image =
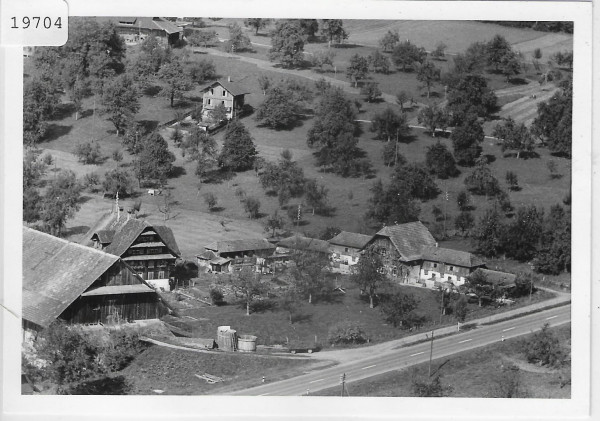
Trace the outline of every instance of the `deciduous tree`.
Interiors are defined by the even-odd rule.
[[[392,60],[397,67],[402,67],[402,71],[406,72],[408,68],[413,69],[416,62],[417,63],[421,63],[424,61],[427,54],[424,48],[418,47],[407,40],[396,44],[392,52]]]
[[[484,214],[480,217],[472,236],[476,252],[488,257],[496,257],[502,250],[502,240],[504,229],[500,215],[494,207],[486,210]]]
[[[369,63],[367,58],[359,55],[355,53],[350,59],[349,65],[346,70],[346,76],[353,82],[355,87],[358,87],[358,82],[367,77],[369,70]]]
[[[407,137],[411,130],[407,123],[406,118],[403,114],[397,114],[389,105],[384,111],[375,114],[372,118],[370,130],[377,133],[377,138],[383,140],[387,140],[388,142],[393,139],[397,141],[402,141]]]
[[[237,23],[233,23],[233,24],[229,26],[229,39],[226,44],[226,48],[228,51],[235,52],[243,51],[248,49],[251,47],[251,43],[249,37],[243,33],[242,29]]]
[[[256,115],[256,119],[267,127],[278,130],[281,129],[290,129],[299,120],[299,106],[292,94],[281,85],[277,85],[267,90],[267,94],[264,100],[257,109]]]
[[[169,149],[167,143],[161,135],[156,131],[143,138],[141,150],[134,162],[135,173],[138,180],[141,184],[141,180],[153,180],[157,181],[161,184],[165,183],[167,178],[170,174],[175,160],[175,156]]]
[[[271,43],[272,47],[269,51],[269,59],[272,61],[278,60],[284,68],[298,67],[303,62],[304,56],[304,45],[306,38],[301,27],[297,20],[286,20],[282,21],[278,21],[275,28],[271,33]]]
[[[377,73],[388,74],[390,70],[390,64],[391,66],[390,60],[386,55],[382,54],[379,50],[375,50],[375,52],[368,56],[368,61],[374,72]]]
[[[374,309],[374,300],[376,291],[385,285],[387,281],[387,277],[383,272],[383,263],[380,255],[371,247],[364,250],[364,251],[361,255],[357,264],[353,266],[352,280],[360,288],[361,292],[369,295],[369,307]]]
[[[191,84],[189,78],[185,72],[180,59],[174,58],[162,65],[158,73],[158,78],[163,81],[166,86],[161,92],[170,99],[170,107],[174,107],[174,100],[183,98],[183,93],[191,88]]]
[[[510,116],[508,119],[503,122],[496,125],[493,132],[493,136],[501,140],[501,147],[503,152],[507,150],[515,150],[517,159],[524,153],[530,153],[534,148],[534,141],[528,128],[523,123],[517,124]]]
[[[258,153],[252,138],[248,131],[241,121],[236,119],[229,122],[226,128],[223,145],[219,158],[219,163],[223,168],[235,171],[242,171],[251,169]]]
[[[484,138],[484,133],[482,125],[479,122],[474,114],[468,114],[459,126],[455,127],[451,135],[451,139],[453,144],[454,154],[458,164],[462,166],[473,166],[481,154],[482,151],[481,144]]]
[[[124,131],[128,121],[134,118],[140,107],[139,100],[140,95],[134,80],[125,73],[107,82],[104,87],[102,98],[103,112],[109,116],[108,120],[112,122],[119,136]]]
[[[542,102],[538,104],[537,116],[534,120],[531,127],[532,133],[545,142],[551,150],[569,157],[571,156],[572,132],[572,81],[568,80],[565,84],[561,85],[562,89],[551,97],[547,102]]]
[[[262,29],[267,26],[267,25],[270,21],[270,19],[256,18],[248,18],[244,20],[244,25],[251,27],[255,29],[255,35],[258,35],[259,30]]]
[[[40,216],[45,228],[53,235],[60,236],[67,220],[73,217],[75,213],[80,207],[79,199],[82,188],[74,172],[70,170],[61,170],[51,182],[44,194],[41,209]]]
[[[246,309],[246,315],[250,316],[250,306],[252,302],[268,291],[267,290],[267,285],[261,282],[259,273],[254,273],[251,267],[246,266],[230,277],[229,285],[233,291],[236,297],[241,298],[245,305]]]
[[[401,326],[406,329],[411,328],[409,321],[410,317],[410,313],[417,309],[419,302],[413,294],[408,294],[397,292],[389,297],[388,299],[382,302],[381,309],[387,323],[391,323],[395,327]]]
[[[379,41],[380,46],[384,52],[392,52],[397,43],[400,41],[399,35],[397,31],[388,30],[388,31]]]
[[[439,141],[431,146],[427,147],[425,163],[430,173],[441,179],[446,179],[450,177],[456,177],[459,173],[454,158],[452,154],[445,145]]]
[[[430,61],[425,60],[423,63],[417,66],[417,80],[421,82],[427,91],[427,98],[430,98],[431,89],[440,79],[440,69],[438,68]]]
[[[446,108],[441,108],[436,104],[432,104],[434,105],[429,105],[421,109],[417,117],[418,123],[420,124],[424,124],[428,130],[431,136],[435,137],[436,130],[439,129],[443,131],[447,128],[449,123],[450,117]]]
[[[343,21],[339,19],[323,19],[322,21],[321,32],[327,37],[329,41],[330,46],[334,41],[338,44],[343,43],[344,40],[348,38],[348,34],[343,26]]]
[[[127,170],[121,169],[113,169],[105,173],[102,183],[103,192],[114,198],[118,192],[120,197],[125,197],[132,193],[133,182],[131,175]]]

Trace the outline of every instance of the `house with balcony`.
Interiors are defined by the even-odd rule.
[[[201,88],[203,95],[202,125],[213,124],[218,124],[219,122],[212,121],[211,117],[211,113],[216,107],[221,106],[225,107],[226,117],[229,120],[240,115],[245,104],[245,95],[252,93],[241,83],[232,82],[230,77],[226,80],[221,80],[215,81]]]

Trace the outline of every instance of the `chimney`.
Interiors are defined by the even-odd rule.
[[[231,82],[231,76],[228,76],[228,82]]]

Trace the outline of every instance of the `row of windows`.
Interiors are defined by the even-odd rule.
[[[447,271],[451,272],[454,271],[454,266],[449,266],[447,270]],[[438,266],[438,264],[437,263],[433,263],[431,264],[433,268],[437,268]]]
[[[213,102],[211,98],[207,98],[206,101],[206,105],[213,105]],[[226,101],[222,100],[221,102],[220,100],[221,105],[226,105]],[[229,107],[228,106],[227,111],[229,111],[232,109]],[[215,104],[216,106],[218,103],[216,99]]]
[[[146,280],[163,279],[165,279],[165,272],[163,271],[159,271],[157,276],[155,279],[155,272],[148,272],[145,278],[143,273],[140,273],[139,275]]]
[[[222,96],[225,97],[227,96],[227,92],[224,88],[222,91]],[[210,94],[213,95],[214,95],[214,88],[211,88],[210,90]]]
[[[146,267],[150,268],[159,267],[166,267],[167,265],[167,261],[165,260],[161,260],[153,261],[155,260],[150,260],[145,262],[143,261],[131,261],[129,262],[130,266],[131,266],[136,269],[143,269]]]
[[[146,249],[140,248],[134,248],[129,250],[129,255],[136,255],[157,254],[161,254],[162,252],[162,247],[156,247],[152,248],[148,248]]]
[[[453,277],[452,276],[448,276],[447,279],[448,281],[452,281],[453,279]],[[429,273],[429,271],[428,270],[424,270],[424,274],[426,277]],[[432,272],[432,278],[435,278],[436,276],[436,274]]]

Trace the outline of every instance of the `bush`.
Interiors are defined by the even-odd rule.
[[[559,340],[550,329],[549,323],[546,323],[541,330],[535,333],[529,340],[523,341],[522,348],[528,362],[531,363],[536,363],[540,365],[547,365],[553,367],[558,367],[562,364],[565,354]]]
[[[87,142],[78,144],[75,148],[74,154],[77,156],[78,160],[84,164],[97,164],[101,159],[100,145],[96,142]]]
[[[328,338],[329,343],[334,345],[339,344],[361,344],[367,342],[368,338],[362,327],[355,322],[346,321],[337,324],[331,327],[329,331]]]
[[[267,311],[274,311],[277,307],[278,304],[276,300],[268,299],[263,299],[261,300],[257,300],[250,303],[250,313],[263,313]],[[244,300],[242,303],[242,307],[246,308],[246,303]]]
[[[105,349],[103,355],[104,365],[109,372],[119,371],[126,367],[141,351],[147,347],[146,343],[141,342],[137,333],[122,330],[110,332],[108,344]]]
[[[218,288],[211,288],[209,292],[210,297],[212,303],[218,306],[225,304],[223,292]]]

